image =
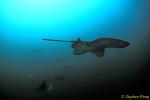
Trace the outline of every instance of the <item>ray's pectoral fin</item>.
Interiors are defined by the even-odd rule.
[[[46,90],[47,86],[45,79],[36,90],[38,91],[42,91]]]
[[[103,48],[104,49],[100,49],[93,51],[92,52],[92,53],[99,57],[103,57],[104,55],[104,53],[105,49]]]

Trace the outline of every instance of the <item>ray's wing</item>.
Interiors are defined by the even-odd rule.
[[[52,92],[54,91],[53,83],[51,82],[50,82],[47,88],[47,91]]]
[[[103,48],[104,49],[100,49],[93,51],[92,52],[92,53],[99,57],[103,57],[104,55],[104,53],[105,49]]]
[[[45,79],[39,86],[36,90],[41,91],[43,91],[47,89],[47,85]]]

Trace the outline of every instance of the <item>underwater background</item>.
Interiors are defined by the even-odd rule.
[[[150,0],[1,0],[0,3],[0,72],[0,94],[2,98],[9,99],[25,99],[38,100],[55,98],[76,97],[82,98],[91,97],[103,98],[114,97],[120,98],[121,94],[149,95],[147,91],[149,90],[148,84],[150,83],[148,77],[149,67],[149,60],[150,50],[149,46],[150,30]],[[98,38],[106,37],[120,39],[131,43],[128,47],[121,49],[111,48],[113,49],[106,49],[104,57],[99,58],[91,53],[87,53],[82,55],[73,55],[72,49],[70,43],[49,42],[41,40],[44,38],[66,40],[75,40],[79,37],[84,41],[92,41]],[[34,91],[43,81],[52,82],[54,91],[53,93]]]

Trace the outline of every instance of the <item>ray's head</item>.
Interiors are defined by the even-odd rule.
[[[129,46],[130,43],[125,41],[121,41],[123,42],[120,42],[119,46],[120,44],[120,47],[124,48],[128,46]]]

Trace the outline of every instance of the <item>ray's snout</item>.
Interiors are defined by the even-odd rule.
[[[119,43],[119,46],[122,48],[127,47],[129,44],[129,42],[128,42],[123,41]]]
[[[122,40],[116,39],[112,39],[111,42],[111,46],[115,48],[123,48],[128,46],[129,44],[130,43]]]

